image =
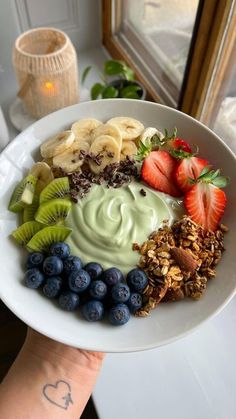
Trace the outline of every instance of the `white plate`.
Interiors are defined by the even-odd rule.
[[[56,112],[40,120],[19,135],[5,150],[0,156],[0,262],[1,270],[0,293],[2,300],[17,316],[34,329],[54,339],[73,346],[78,347],[109,352],[118,352],[135,351],[153,348],[171,342],[193,330],[222,309],[234,295],[236,286],[236,259],[235,255],[236,241],[236,203],[235,196],[236,174],[236,164],[235,157],[226,145],[210,130],[192,118],[176,110],[157,104],[141,101],[121,99],[93,101],[75,105]],[[48,137],[70,126],[75,120],[91,117],[105,121],[115,116],[130,116],[142,121],[145,126],[153,126],[161,129],[166,128],[171,131],[175,125],[178,129],[178,134],[192,144],[197,144],[200,148],[200,155],[212,162],[216,168],[221,168],[224,174],[230,176],[231,181],[227,189],[228,204],[223,221],[231,228],[225,239],[227,249],[221,262],[217,269],[217,277],[209,282],[205,296],[198,302],[187,299],[179,303],[162,304],[146,318],[132,318],[124,327],[114,327],[102,322],[91,324],[81,319],[78,313],[67,313],[59,309],[55,303],[41,296],[39,292],[28,289],[22,285],[24,253],[9,237],[9,233],[16,227],[18,222],[16,215],[7,211],[8,202],[14,187],[31,166],[38,155],[39,144]]]

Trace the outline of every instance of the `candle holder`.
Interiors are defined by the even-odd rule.
[[[19,85],[19,90],[17,95],[23,102],[28,112],[36,119],[40,118],[58,109],[77,103],[79,98],[78,89],[78,73],[76,52],[70,40],[66,34],[58,29],[50,28],[37,28],[26,32],[19,36],[16,41],[13,52],[13,63],[16,75]]]

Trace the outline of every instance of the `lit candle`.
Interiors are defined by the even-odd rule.
[[[56,84],[51,81],[45,81],[42,86],[41,91],[43,95],[48,96],[55,96],[57,92]]]

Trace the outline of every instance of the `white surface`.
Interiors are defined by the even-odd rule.
[[[108,354],[105,359],[104,365],[93,393],[93,399],[100,419],[216,419],[236,419],[236,364],[235,360],[236,346],[236,298],[234,298],[228,306],[215,318],[206,323],[198,331],[179,341],[167,346],[150,351],[128,354]]]
[[[3,112],[1,106],[0,107],[0,152],[3,150],[8,143],[9,141],[9,134],[8,129]]]
[[[162,130],[165,126],[170,131],[177,125],[179,135],[189,140],[190,144],[198,144],[202,155],[230,176],[231,182],[227,190],[227,194],[229,203],[223,221],[231,228],[226,238],[226,249],[235,249],[236,239],[235,228],[236,224],[235,213],[236,207],[234,187],[236,181],[235,158],[228,148],[208,129],[190,117],[175,110],[167,107],[148,102],[123,99],[113,99],[87,102],[58,111],[38,121],[15,139],[3,152],[0,159],[0,260],[4,281],[0,282],[0,291],[2,299],[16,315],[33,328],[59,341],[84,348],[116,352],[140,350],[157,346],[170,342],[192,330],[223,307],[232,296],[235,290],[236,282],[235,258],[232,252],[226,252],[222,261],[217,270],[218,274],[216,280],[210,281],[205,297],[196,303],[189,299],[175,304],[161,305],[150,317],[141,319],[133,318],[125,327],[115,328],[105,323],[97,324],[89,324],[81,320],[77,313],[66,313],[60,310],[56,305],[42,297],[39,293],[23,287],[21,281],[23,274],[21,267],[23,252],[9,239],[9,234],[17,224],[16,216],[6,210],[9,199],[15,184],[30,167],[37,156],[38,145],[48,137],[69,126],[77,119],[85,117],[92,117],[105,121],[114,116],[120,116],[124,115],[134,117],[142,121],[145,126],[156,126]]]

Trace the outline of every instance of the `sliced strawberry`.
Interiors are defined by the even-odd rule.
[[[144,159],[141,171],[141,176],[144,181],[149,185],[155,189],[168,194],[175,197],[181,196],[181,193],[175,184],[174,174],[176,169],[176,160],[166,151],[158,150],[160,151],[152,151],[149,156]]]
[[[191,189],[192,185],[192,184],[189,179],[197,179],[200,175],[204,167],[208,166],[209,164],[207,160],[197,157],[191,156],[193,157],[188,157],[181,160],[177,167],[175,174],[176,181],[179,187],[184,193]]]
[[[156,145],[162,149],[164,149],[168,151],[174,151],[172,150],[185,152],[189,153],[192,153],[192,150],[190,146],[186,141],[179,137],[177,137],[177,128],[175,127],[172,134],[169,134],[167,129],[164,129],[164,136],[162,137],[155,135],[152,139],[153,145]]]
[[[215,231],[224,212],[226,205],[226,196],[224,192],[220,187],[225,187],[228,182],[228,178],[219,175],[219,170],[215,171],[216,172],[204,169],[202,173],[198,178],[195,185],[186,193],[184,201],[188,215],[198,224],[202,225],[205,229]]]
[[[192,153],[192,150],[189,144],[184,140],[178,137],[175,138],[168,142],[167,146],[171,149],[178,150],[183,150],[183,151],[188,153]]]
[[[202,225],[206,229],[210,230],[215,231],[224,212],[226,204],[226,196],[224,191],[215,186],[210,184],[198,183],[193,186],[186,194],[184,200],[185,206],[189,216],[198,224]]]

